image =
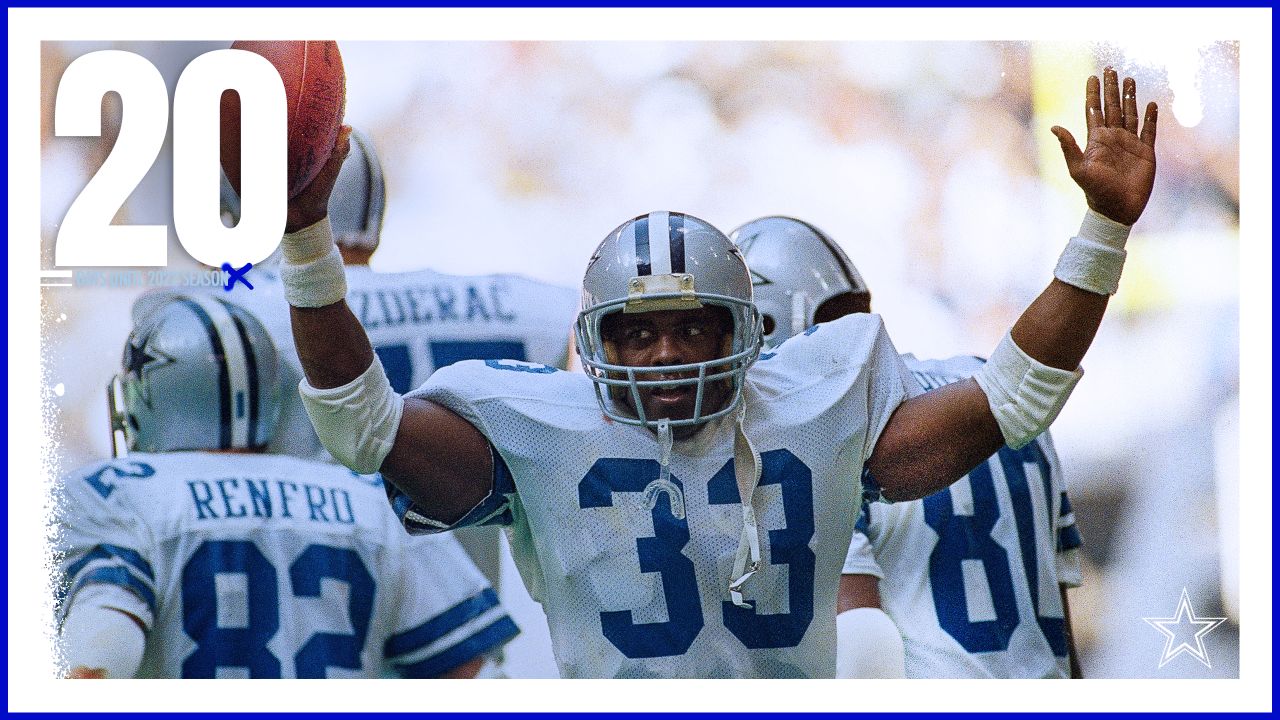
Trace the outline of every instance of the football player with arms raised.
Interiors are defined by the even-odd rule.
[[[337,459],[359,471],[381,470],[393,486],[393,505],[410,529],[427,532],[483,523],[509,524],[521,576],[547,612],[559,668],[566,677],[834,677],[835,670],[837,581],[863,497],[903,500],[924,497],[948,486],[1006,444],[1020,449],[1047,429],[1082,373],[1078,369],[1118,281],[1128,230],[1150,198],[1155,172],[1156,107],[1149,104],[1140,134],[1131,81],[1122,102],[1114,74],[1108,73],[1104,100],[1096,77],[1087,83],[1088,144],[1082,152],[1066,131],[1056,127],[1070,169],[1091,207],[1080,234],[1069,242],[1050,284],[1022,315],[977,376],[921,394],[876,316],[851,314],[761,354],[762,328],[746,265],[736,247],[712,225],[680,212],[654,212],[631,219],[606,236],[587,266],[576,337],[585,375],[514,361],[465,362],[443,369],[407,397],[394,392],[357,318],[348,306],[342,264],[325,219],[328,195],[348,142],[342,134],[328,167],[290,204],[282,276],[306,381],[301,391],[318,435]]]
[[[57,606],[61,646],[69,678],[170,678],[470,677],[496,674],[488,657],[519,632],[492,590],[451,537],[408,537],[386,503],[382,480],[376,475],[360,476],[340,466],[263,453],[276,427],[280,394],[277,351],[263,325],[244,308],[204,294],[171,297],[136,322],[125,348],[122,369],[109,388],[115,459],[81,468],[63,479],[58,510],[61,582]]]

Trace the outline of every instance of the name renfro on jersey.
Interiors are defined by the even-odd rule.
[[[381,476],[356,474],[339,466],[268,454],[219,454],[204,452],[140,453],[75,471],[64,480],[65,500],[60,507],[58,612],[65,618],[81,589],[90,585],[114,586],[139,598],[138,617],[149,637],[137,677],[214,678],[436,677],[499,648],[519,632],[492,589],[452,537],[415,538],[402,531],[387,502]]]
[[[518,321],[518,314],[512,310],[511,289],[506,283],[495,280],[483,285],[470,283],[463,288],[451,284],[441,283],[370,289],[352,288],[348,294],[347,301],[366,330],[415,324],[460,323],[489,323],[510,324]]]
[[[354,510],[350,494],[345,488],[326,487],[281,479],[227,477],[214,480],[195,479],[186,481],[197,520],[214,520],[250,517],[268,519],[275,517],[303,519],[313,522],[354,525],[360,522]]]

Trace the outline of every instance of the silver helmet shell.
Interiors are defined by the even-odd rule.
[[[360,249],[372,252],[378,248],[385,209],[385,182],[381,163],[370,138],[360,130],[353,129],[350,136],[350,151],[341,168],[328,204],[328,212],[335,242],[341,247]]]
[[[688,419],[667,419],[672,427],[704,423],[732,412],[740,403],[745,373],[758,356],[762,342],[761,316],[753,303],[751,279],[740,251],[723,233],[705,221],[684,213],[661,211],[635,217],[612,231],[598,246],[587,267],[583,283],[583,305],[575,326],[577,351],[585,371],[594,382],[597,398],[605,415],[621,423],[657,427],[660,418],[646,418],[639,390],[647,386],[697,385],[694,414]],[[727,308],[734,323],[722,357],[709,361],[662,367],[625,366],[616,363],[602,333],[602,320],[610,314],[696,309],[708,305]],[[702,403],[708,383],[727,382],[731,384],[730,400],[721,408],[702,408]],[[645,375],[696,372],[685,380],[641,379]],[[614,401],[629,393],[636,415]]]
[[[279,363],[276,348],[262,324],[246,310],[223,299],[194,294],[173,296],[138,319],[124,348],[121,372],[112,379],[108,389],[114,451],[119,456],[123,450],[153,452],[264,447],[271,439],[278,420],[280,404]]]
[[[846,293],[869,294],[868,287],[856,267],[839,246],[821,230],[801,220],[782,216],[768,216],[751,221],[734,230],[730,236],[741,250],[751,271],[755,301],[765,319],[765,344],[774,346],[815,324],[815,312],[826,301]]]

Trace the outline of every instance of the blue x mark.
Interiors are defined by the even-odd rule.
[[[251,290],[254,289],[253,285],[243,276],[253,267],[252,263],[248,263],[239,269],[235,269],[228,263],[224,262],[221,267],[224,271],[228,273],[228,280],[223,290],[230,292],[236,282],[241,282]]]

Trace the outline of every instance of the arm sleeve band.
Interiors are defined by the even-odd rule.
[[[130,614],[142,601],[124,588],[112,585],[94,584],[76,594],[62,627],[61,637],[64,660],[68,669],[104,670],[107,678],[132,678],[138,673],[144,652],[146,637],[142,629]]]
[[[987,397],[992,412],[1009,447],[1018,449],[1026,445],[1048,428],[1057,416],[1084,372],[1081,368],[1069,371],[1049,367],[1028,356],[1013,340],[1010,333],[1006,334],[984,366],[973,376]]]
[[[307,412],[321,442],[337,461],[361,474],[370,474],[378,471],[393,445],[403,412],[404,399],[392,389],[379,358],[375,354],[373,362],[365,372],[348,384],[333,389],[316,389],[304,378],[300,384],[300,393]]]
[[[856,608],[837,615],[837,678],[905,678],[904,642],[896,626],[886,613],[876,608]]]

